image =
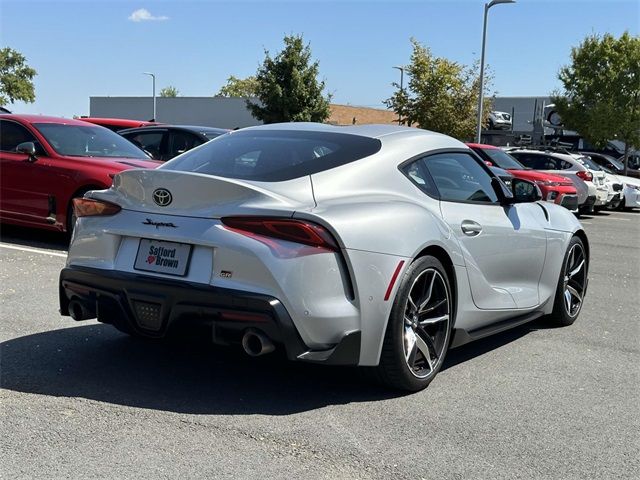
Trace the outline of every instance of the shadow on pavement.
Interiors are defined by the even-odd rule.
[[[288,361],[280,355],[273,354],[255,359],[247,356],[238,349],[213,347],[206,338],[184,338],[157,342],[132,339],[118,332],[110,326],[95,324],[45,332],[13,339],[0,343],[0,384],[3,388],[20,392],[69,397],[79,397],[121,405],[191,414],[259,414],[284,415],[316,409],[329,405],[382,400],[404,395],[368,382],[353,368],[322,366]],[[518,339],[531,331],[531,327],[524,326],[450,351],[444,369],[448,369]]]
[[[0,225],[0,242],[2,242],[29,247],[42,248],[60,251],[67,251],[69,243],[69,237],[66,233],[43,230],[27,228],[4,224]]]

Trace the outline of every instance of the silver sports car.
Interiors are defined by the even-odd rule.
[[[508,189],[468,147],[451,137],[419,129],[378,125],[343,127],[303,123],[258,126],[228,133],[181,155],[154,170],[129,170],[116,175],[111,189],[90,192],[75,201],[76,226],[60,282],[61,313],[77,320],[95,318],[133,336],[164,337],[179,327],[195,325],[208,328],[214,343],[240,345],[253,357],[281,348],[291,360],[368,367],[381,382],[398,389],[418,390],[427,386],[442,366],[448,349],[545,315],[553,325],[570,325],[579,316],[587,286],[589,244],[582,226],[567,209],[540,201],[540,192],[534,184],[515,178]]]

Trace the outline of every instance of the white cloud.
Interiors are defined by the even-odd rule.
[[[148,10],[142,8],[134,11],[127,19],[134,22],[153,21],[164,21],[169,19],[169,16],[155,16],[151,14]]]

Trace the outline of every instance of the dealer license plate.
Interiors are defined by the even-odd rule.
[[[179,243],[145,239],[141,239],[133,269],[173,275],[182,276],[186,274],[189,263],[192,245]]]

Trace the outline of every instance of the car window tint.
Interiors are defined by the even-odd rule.
[[[147,152],[155,159],[160,159],[161,155],[161,145],[164,132],[160,131],[161,132],[143,132],[124,135],[126,138]]]
[[[103,127],[86,123],[86,125],[55,123],[33,123],[32,125],[44,136],[50,146],[60,155],[84,157],[114,157],[144,159],[148,159],[145,153],[121,136]]]
[[[32,142],[36,143],[35,137],[24,127],[15,122],[4,120],[0,120],[0,150],[10,152],[16,152],[17,145],[24,142]]]
[[[435,185],[428,172],[423,159],[419,159],[409,164],[404,166],[401,170],[416,186],[429,195],[438,198],[438,192]]]
[[[161,167],[172,170],[189,171],[225,177],[261,181],[283,181],[320,172],[370,156],[381,149],[381,140],[355,135],[342,133],[276,130],[241,130],[229,134],[223,135],[177,157]]]
[[[474,158],[465,153],[443,153],[430,156],[425,158],[425,164],[432,178],[439,193],[441,200],[448,201],[477,202],[497,202],[497,197],[491,185],[491,176]]]
[[[203,143],[198,137],[188,132],[178,131],[173,131],[170,135],[170,144],[167,159],[172,158],[185,152]]]

